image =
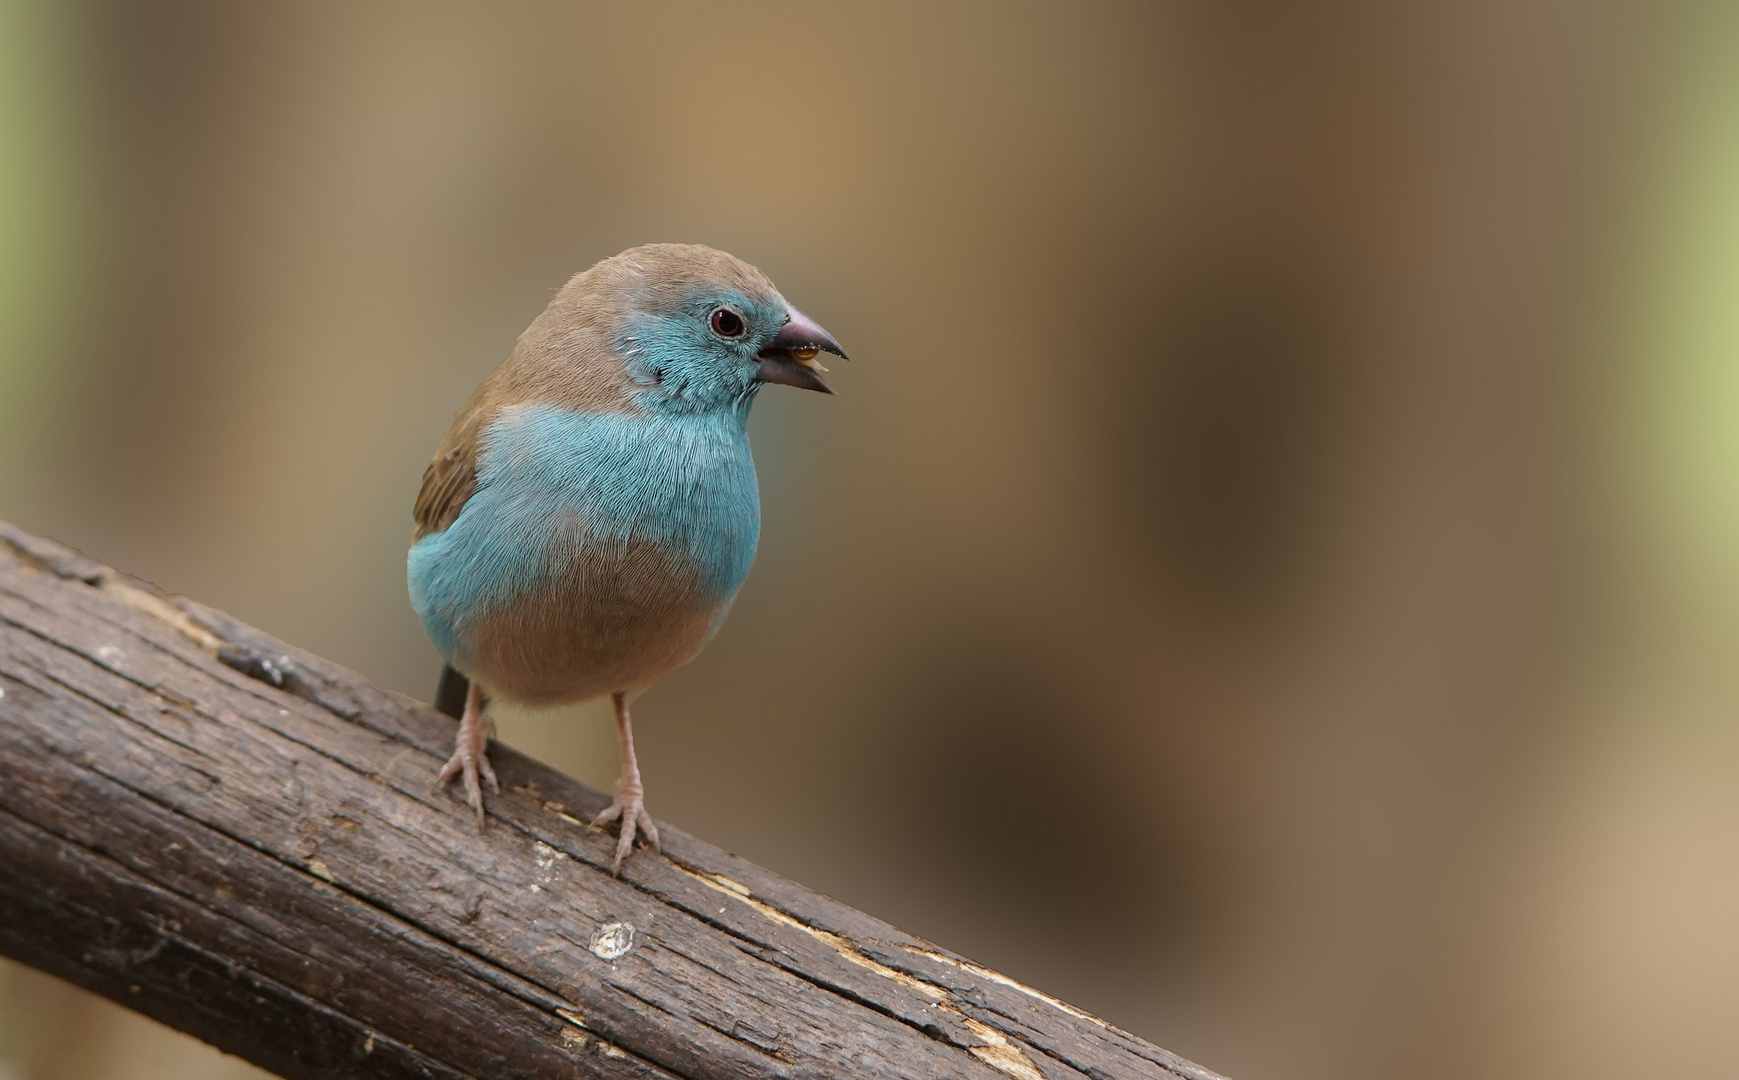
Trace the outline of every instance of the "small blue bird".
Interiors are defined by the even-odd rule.
[[[423,477],[408,560],[409,595],[423,626],[446,660],[436,704],[460,720],[455,750],[436,786],[459,776],[482,829],[482,779],[500,792],[486,753],[485,695],[534,706],[613,697],[623,767],[614,800],[593,824],[620,823],[613,868],[618,872],[639,831],[657,849],[658,832],[645,810],[628,704],[663,675],[693,658],[718,629],[751,566],[760,532],[758,487],[746,429],[751,404],[763,384],[776,383],[828,393],[818,353],[846,354],[825,331],[786,302],[763,273],[728,254],[705,246],[653,244],[624,251],[571,278],[460,410]]]

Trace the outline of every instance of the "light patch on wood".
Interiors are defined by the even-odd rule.
[[[557,1008],[556,1012],[559,1016],[570,1024],[583,1029],[587,1027],[582,1015],[572,1010]]]
[[[1021,1050],[996,1030],[974,1019],[967,1018],[962,1022],[973,1034],[987,1042],[985,1046],[968,1048],[971,1054],[992,1067],[1015,1080],[1045,1080],[1044,1076]]]
[[[567,1027],[562,1032],[562,1041],[564,1045],[572,1049],[583,1049],[588,1043],[588,1038],[585,1034]]]
[[[624,1052],[612,1044],[598,1039],[598,1047],[600,1052],[605,1056],[618,1059],[627,1059],[628,1055]]]
[[[585,823],[567,814],[565,804],[553,801],[547,801],[542,804],[545,810],[574,825],[584,827]]]
[[[100,588],[129,606],[163,621],[193,641],[203,650],[214,657],[218,655],[224,644],[221,639],[169,600],[140,588],[116,576],[110,575],[102,580]]]
[[[949,966],[1013,989],[1050,1005],[1068,1014],[1091,1022],[1103,1028],[1110,1028],[1108,1022],[995,971],[967,962],[959,961],[943,955],[910,946],[902,946],[903,950],[936,962]]]
[[[613,961],[625,955],[632,949],[636,934],[635,928],[630,924],[623,922],[612,922],[599,928],[592,938],[589,948],[593,954],[607,961]]]
[[[701,877],[702,880],[716,888],[720,887],[740,897],[751,898],[753,894],[749,888],[723,875],[702,871],[690,871],[685,867],[678,867],[695,876]]]
[[[863,954],[847,939],[839,935],[810,926],[772,906],[755,898],[746,887],[724,876],[690,869],[672,860],[672,865],[706,885],[749,906],[771,921],[797,929],[826,944],[847,960],[909,988],[933,1000],[941,1001],[948,996],[946,990],[881,963]]]
[[[334,879],[331,871],[321,858],[316,856],[308,859],[306,864],[309,871],[316,876],[329,883],[334,883]]]
[[[556,866],[565,856],[551,846],[539,841],[534,846],[534,854],[538,883],[543,884],[551,883],[556,875]],[[542,891],[533,886],[533,891]]]

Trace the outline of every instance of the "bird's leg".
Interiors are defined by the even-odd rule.
[[[437,790],[456,776],[462,776],[467,801],[475,812],[479,833],[484,829],[484,808],[480,777],[487,781],[492,791],[499,794],[499,784],[487,757],[489,725],[483,714],[480,685],[474,679],[469,686],[455,744],[455,751],[442,770],[434,786]]]
[[[611,821],[619,821],[619,835],[612,868],[613,875],[618,875],[622,860],[630,853],[638,829],[654,849],[661,851],[657,828],[644,808],[643,789],[634,749],[629,711],[625,693],[617,692],[613,696],[622,755],[622,771],[613,802],[593,820],[593,826],[601,826]]]

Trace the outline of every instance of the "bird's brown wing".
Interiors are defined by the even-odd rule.
[[[431,534],[445,531],[457,518],[476,488],[478,451],[483,434],[500,409],[506,386],[502,377],[509,364],[504,364],[480,385],[456,414],[423,476],[422,485],[413,507],[414,532],[413,543]]]
[[[465,439],[450,446],[444,445],[425,470],[421,488],[413,508],[414,529],[413,542],[431,534],[443,531],[456,519],[476,487],[476,458],[473,439]]]
[[[490,425],[503,409],[527,403],[550,403],[573,411],[635,411],[630,395],[635,386],[614,350],[613,339],[594,329],[599,319],[580,310],[586,305],[563,293],[521,336],[509,358],[482,383],[458,413],[426,471],[414,508],[414,541],[449,528],[475,490],[478,449]],[[572,291],[585,277],[584,273],[564,288]]]

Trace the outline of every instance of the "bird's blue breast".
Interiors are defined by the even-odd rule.
[[[741,408],[691,414],[574,412],[547,405],[510,406],[488,427],[479,450],[476,489],[448,529],[422,538],[410,550],[408,572],[412,602],[429,634],[449,661],[463,651],[465,630],[563,582],[576,580],[575,568],[586,561],[615,559],[637,545],[655,547],[680,581],[646,582],[646,603],[715,608],[722,614],[751,568],[759,530],[758,488],[746,433],[747,400]]]

